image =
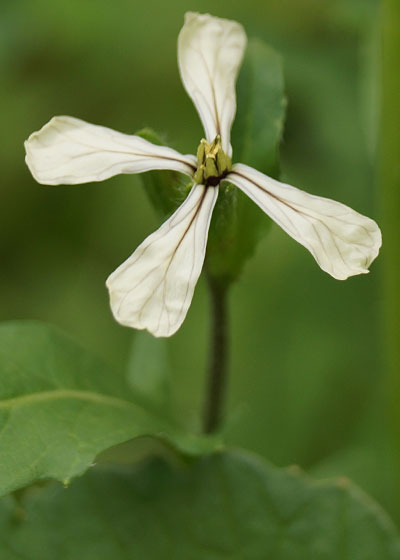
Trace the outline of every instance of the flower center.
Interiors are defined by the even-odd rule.
[[[230,157],[222,150],[221,139],[218,134],[215,139],[209,144],[204,138],[201,141],[197,151],[197,169],[194,175],[194,179],[196,183],[208,186],[217,186],[228,174],[231,169],[232,165]]]

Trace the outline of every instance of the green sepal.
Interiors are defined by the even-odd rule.
[[[181,204],[185,199],[193,183],[190,178],[180,173],[174,171],[166,170],[159,171],[155,170],[140,174],[145,190],[149,198],[151,203],[159,215],[163,218],[170,216]],[[143,128],[135,134],[156,145],[168,145],[156,132],[149,128]]]
[[[245,163],[272,177],[277,178],[279,171],[279,146],[283,132],[286,104],[281,56],[273,49],[259,40],[250,40],[237,85],[237,114],[232,131],[233,161]],[[253,254],[257,244],[269,229],[270,220],[252,201],[237,188],[224,182],[221,187],[210,230],[207,254],[207,266],[209,274],[220,283],[228,284],[238,277],[247,259]]]

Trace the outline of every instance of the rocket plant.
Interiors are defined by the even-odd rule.
[[[345,557],[360,560],[400,560],[400,539],[387,516],[346,480],[315,484],[297,469],[279,469],[247,452],[225,448],[220,430],[228,367],[227,290],[249,252],[256,228],[249,216],[246,196],[313,256],[320,268],[338,280],[367,272],[381,245],[381,232],[373,220],[336,201],[312,195],[237,161],[245,151],[231,146],[231,130],[236,112],[236,81],[248,40],[242,26],[237,22],[189,12],[178,38],[178,65],[183,84],[197,110],[205,131],[195,154],[186,155],[158,143],[156,135],[140,133],[129,135],[67,116],[56,116],[26,140],[26,162],[35,180],[46,185],[75,184],[102,181],[118,174],[155,172],[144,177],[156,207],[168,208],[166,219],[107,279],[112,312],[118,323],[153,334],[135,333],[133,355],[126,372],[117,372],[50,325],[27,321],[0,323],[0,496],[0,558],[6,560],[93,559],[174,559],[335,560]],[[205,260],[212,301],[211,357],[204,427],[206,438],[182,425],[168,399],[167,365],[162,338],[171,336],[182,326]],[[268,80],[268,69],[259,62],[278,60],[262,42],[259,51],[249,48],[252,71],[260,78],[250,111],[241,110],[249,119],[233,133],[238,146],[238,130],[245,130],[247,162],[273,175],[276,161],[263,164],[262,154],[276,152],[283,124],[283,85],[279,62],[274,80]],[[131,440],[146,435],[168,444],[139,463],[135,449],[131,459]],[[275,126],[269,148],[261,141],[268,122]],[[112,446],[128,444],[128,453],[117,451]],[[62,482],[69,490],[47,482],[49,478]],[[183,175],[185,182],[174,183],[177,174]],[[260,417],[262,430],[272,428]],[[258,218],[268,221],[260,211]]]

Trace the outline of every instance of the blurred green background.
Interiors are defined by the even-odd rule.
[[[396,244],[394,219],[385,231],[385,206],[395,212],[388,196],[382,205],[384,187],[379,178],[379,137],[381,105],[382,7],[377,0],[312,0],[200,1],[118,0],[0,0],[1,210],[0,314],[2,319],[35,318],[57,324],[121,370],[127,361],[133,333],[112,321],[104,280],[159,223],[136,176],[120,176],[103,183],[68,187],[45,187],[35,183],[24,164],[23,140],[55,115],[66,114],[129,133],[148,125],[166,136],[170,145],[185,153],[194,153],[203,132],[198,117],[180,82],[176,60],[176,40],[187,9],[239,20],[250,37],[259,37],[283,53],[289,110],[282,149],[282,178],[307,191],[341,201],[380,222],[387,247],[368,275],[338,282],[321,271],[306,251],[274,225],[231,292],[231,374],[227,412],[227,438],[229,443],[253,450],[279,465],[298,464],[315,476],[348,475],[374,496],[400,521],[400,480],[395,417],[389,410],[396,407],[396,372],[389,344],[396,345],[395,318],[388,337],[385,309],[395,310],[394,291],[384,277],[395,273],[385,263]],[[201,279],[185,324],[168,343],[174,405],[182,420],[198,431],[204,392],[209,321],[206,283]]]

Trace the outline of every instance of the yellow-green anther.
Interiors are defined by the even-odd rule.
[[[207,142],[203,139],[200,144],[197,150],[197,159],[199,163],[202,163],[203,162],[205,158],[206,148]]]
[[[218,185],[219,180],[223,179],[231,168],[231,160],[222,149],[221,140],[220,136],[218,134],[210,144],[206,140],[202,139],[197,151],[197,169],[194,176],[194,179],[197,184],[205,184],[209,181],[212,185]]]
[[[218,150],[221,149],[221,139],[219,135],[217,135],[212,142],[210,146],[210,153],[214,154],[215,155]]]
[[[202,163],[197,169],[194,175],[194,179],[195,183],[200,185],[205,183],[205,167]]]
[[[219,176],[218,168],[217,168],[215,156],[209,153],[206,157],[206,164],[205,168],[206,172],[206,178],[217,177]]]
[[[225,171],[229,170],[228,158],[225,153],[221,150],[217,152],[216,157],[216,161],[219,174],[220,175],[222,175]]]

